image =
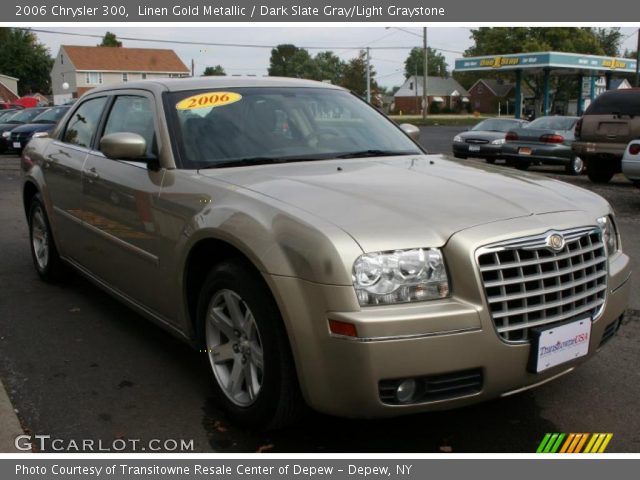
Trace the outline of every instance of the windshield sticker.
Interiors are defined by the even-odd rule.
[[[203,108],[210,108],[223,106],[231,104],[241,100],[243,98],[240,94],[233,92],[210,92],[206,93],[195,95],[182,100],[176,104],[176,110],[191,110]]]

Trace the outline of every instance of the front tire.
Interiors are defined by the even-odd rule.
[[[60,258],[57,250],[43,202],[40,194],[36,194],[30,202],[28,219],[29,229],[30,248],[35,269],[42,280],[49,282],[55,282],[63,279],[66,273],[66,269]]]
[[[565,172],[570,175],[575,175],[573,176],[581,175],[584,171],[585,165],[582,159],[579,156],[575,155],[570,159],[568,164],[565,167]]]
[[[256,429],[268,429],[281,428],[294,422],[302,410],[303,403],[298,384],[294,362],[280,313],[263,279],[250,265],[237,260],[222,263],[214,267],[206,278],[199,297],[198,308],[198,326],[201,348],[214,379],[214,391],[217,401],[234,423]]]
[[[522,171],[527,171],[530,166],[531,165],[529,161],[516,161],[514,167],[515,165],[515,168]]]

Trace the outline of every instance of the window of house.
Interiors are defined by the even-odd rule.
[[[64,64],[64,56],[61,52],[60,57],[60,63],[63,64]]]
[[[478,94],[482,94],[484,93],[484,89],[482,85],[478,85],[477,89],[476,89]]]
[[[125,72],[123,73],[122,74],[122,81],[124,82],[128,82],[128,74],[129,73]]]
[[[412,90],[413,90],[413,82],[410,82],[409,89]]]
[[[101,84],[102,84],[102,73],[100,72],[87,72],[85,78],[86,84],[94,85]]]

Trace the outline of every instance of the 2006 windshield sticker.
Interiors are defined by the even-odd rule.
[[[203,108],[209,108],[225,106],[239,101],[242,99],[242,95],[234,92],[226,92],[209,92],[195,95],[182,100],[176,104],[176,109],[181,110],[191,110]]]

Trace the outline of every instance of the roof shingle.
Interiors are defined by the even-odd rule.
[[[96,47],[63,45],[62,48],[78,71],[105,71],[128,72],[155,72],[178,73],[188,73],[189,69],[180,59],[173,50],[163,49],[130,48],[116,47]]]

